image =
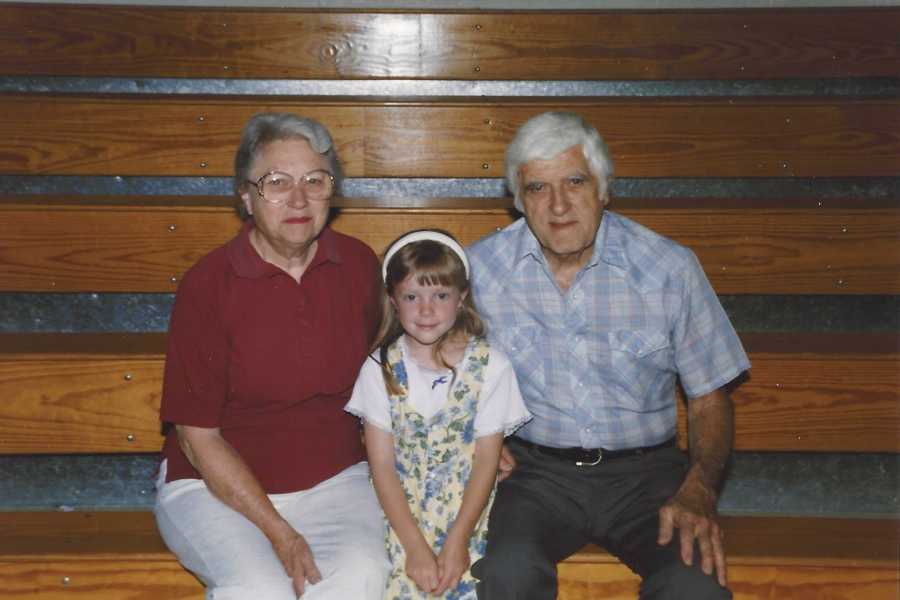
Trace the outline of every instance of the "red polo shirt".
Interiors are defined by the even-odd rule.
[[[319,237],[316,254],[298,284],[284,271],[262,260],[250,244],[249,233],[254,224],[250,219],[236,238],[207,255],[188,271],[179,286],[171,319],[161,407],[161,421],[200,427],[216,427],[244,459],[268,493],[282,493],[310,488],[364,458],[356,419],[343,411],[377,326],[379,266],[373,251],[360,241],[325,228]],[[181,452],[173,427],[162,450],[167,461],[167,481],[200,477]]]

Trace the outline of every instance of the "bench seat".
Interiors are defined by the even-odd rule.
[[[99,600],[142,598],[201,599],[203,586],[182,568],[160,539],[151,512],[0,512],[0,537],[5,541],[0,549],[0,599],[28,598],[89,598]],[[737,600],[778,598],[880,600],[900,595],[900,521],[888,519],[833,519],[763,516],[725,516],[730,581]],[[560,600],[635,599],[639,580],[606,551],[590,545],[560,565]]]

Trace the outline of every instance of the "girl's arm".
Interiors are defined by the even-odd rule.
[[[404,566],[406,573],[422,591],[433,592],[438,584],[438,568],[434,553],[422,534],[412,514],[396,471],[393,435],[366,422],[364,426],[366,447],[376,493],[391,526],[398,537],[406,553],[406,562]]]
[[[472,470],[464,491],[462,504],[437,560],[440,573],[440,581],[434,593],[439,595],[457,586],[462,576],[471,564],[468,549],[470,537],[483,512],[496,480],[503,438],[503,432],[477,438],[475,442],[475,452]]]
[[[218,428],[204,428],[181,425],[176,425],[179,444],[189,461],[201,475],[207,486],[214,496],[255,524],[268,538],[287,573],[292,579],[295,592],[302,596],[306,582],[316,583],[322,579],[307,542],[275,509],[262,487],[243,459],[222,436]]]

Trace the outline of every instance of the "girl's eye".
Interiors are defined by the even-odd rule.
[[[415,300],[415,298],[416,298],[414,294],[405,294],[402,296],[402,300],[410,302]]]
[[[440,292],[437,294],[437,298],[441,300],[446,300],[449,298],[450,294],[447,292]]]

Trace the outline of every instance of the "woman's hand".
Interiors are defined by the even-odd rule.
[[[470,566],[470,557],[467,546],[464,542],[455,543],[449,538],[448,538],[437,558],[438,571],[440,579],[434,595],[440,595],[458,586],[461,578]]]
[[[422,591],[433,594],[438,586],[439,579],[438,572],[438,565],[435,557],[432,551],[426,547],[412,552],[408,552],[406,560],[405,569],[407,576],[411,578]]]
[[[288,574],[292,579],[295,592],[298,596],[302,596],[307,582],[314,584],[321,581],[321,575],[315,563],[312,552],[304,537],[292,529],[291,534],[273,543],[273,548]]]
[[[212,494],[256,525],[269,540],[287,573],[292,579],[295,590],[299,597],[303,592],[306,582],[315,583],[322,579],[314,561],[311,550],[305,540],[277,511],[254,475],[238,453],[222,437],[218,428],[205,428],[177,425],[176,429],[182,450],[193,466],[199,471]]]

